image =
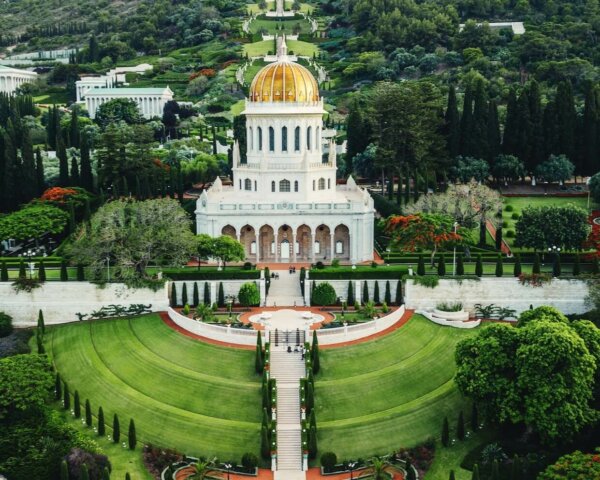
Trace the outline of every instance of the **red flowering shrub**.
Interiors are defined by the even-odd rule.
[[[53,187],[48,189],[44,192],[40,198],[43,201],[47,201],[60,203],[64,203],[70,199],[70,197],[77,195],[79,192],[73,188]]]

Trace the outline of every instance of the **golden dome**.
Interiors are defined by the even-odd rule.
[[[308,69],[283,57],[276,62],[268,65],[259,71],[253,80],[250,89],[250,101],[257,102],[315,102],[319,100],[319,89],[317,81]]]

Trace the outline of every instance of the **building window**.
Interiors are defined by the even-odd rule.
[[[324,190],[325,188],[325,180],[324,178],[320,178],[318,181],[318,189],[320,190]]]
[[[343,242],[341,241],[337,241],[335,245],[335,253],[338,254],[343,254],[344,252]]]
[[[240,178],[239,183],[239,189],[242,190],[242,181]]]
[[[254,184],[254,191],[257,191],[257,182],[255,179]]]
[[[248,133],[249,139],[249,150],[252,151],[253,147],[253,139],[254,141],[253,135],[253,131],[252,127],[249,127],[249,135]]]
[[[287,138],[287,127],[283,126],[282,129],[281,136],[282,134],[281,143],[281,147],[282,151],[287,151],[288,147]]]
[[[314,192],[316,188],[315,187],[316,183],[314,179],[312,182],[312,188]]]
[[[262,128],[260,127],[259,126],[257,130],[258,136],[258,150],[261,151],[262,151]]]
[[[320,254],[320,243],[319,241],[315,241],[314,244],[314,253],[316,254]]]
[[[315,148],[316,150],[320,150],[320,145],[321,141],[320,136],[320,127],[317,127],[316,129],[315,142]]]
[[[275,254],[275,243],[273,240],[271,243],[271,254]]]
[[[276,185],[275,181],[272,181],[271,184],[271,191],[274,192],[276,191]]]
[[[294,141],[295,145],[295,151],[300,151],[300,128],[298,125],[295,129]]]
[[[279,191],[282,192],[290,192],[290,181],[285,179],[279,182]]]
[[[245,179],[244,185],[244,189],[250,191],[252,188],[252,183],[250,179]]]
[[[307,130],[307,136],[306,140],[307,140],[306,144],[307,150],[311,151],[311,143],[312,127],[308,127]]]
[[[269,149],[271,152],[275,151],[275,133],[273,127],[269,127]]]
[[[300,253],[300,244],[297,240],[295,243],[295,251],[296,255],[299,255]]]
[[[299,191],[299,184],[297,180],[294,183],[294,191],[297,192]]]
[[[331,189],[331,179],[327,179],[327,189]]]
[[[250,253],[252,254],[256,254],[256,241],[252,241],[250,245]]]

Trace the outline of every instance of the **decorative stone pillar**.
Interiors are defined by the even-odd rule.
[[[335,251],[334,247],[335,241],[335,231],[330,228],[332,227],[329,227],[330,235],[330,260],[333,260],[335,257]]]
[[[274,252],[274,262],[276,263],[279,261],[279,257],[278,253],[279,249],[278,241],[278,233],[275,233],[274,231],[274,247],[275,245]]]

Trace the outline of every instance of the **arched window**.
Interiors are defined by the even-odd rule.
[[[258,138],[258,150],[261,151],[262,151],[262,128],[260,127],[257,128]]]
[[[316,188],[315,187],[316,183],[314,179],[312,182],[312,188],[314,192]]]
[[[297,180],[294,183],[294,191],[297,192],[299,191],[299,184]]]
[[[314,244],[314,253],[316,254],[320,254],[320,243],[319,241],[315,241]]]
[[[243,180],[239,179],[239,189],[242,190],[242,181]]]
[[[321,139],[320,138],[320,127],[318,127],[316,128],[315,139],[315,148],[316,150],[320,150]]]
[[[285,179],[279,182],[279,191],[282,192],[290,192],[290,181]]]
[[[271,188],[272,192],[275,192],[276,190],[276,185],[275,181],[272,181],[271,184]]]
[[[269,127],[269,149],[271,152],[275,151],[275,134],[274,129],[273,127]]]
[[[312,127],[308,127],[307,130],[307,136],[306,140],[307,140],[306,144],[307,150],[311,151],[311,143]]]
[[[254,184],[254,191],[257,191],[257,182],[255,179]]]
[[[245,179],[244,185],[244,189],[250,191],[252,188],[252,181],[249,179]]]
[[[300,146],[300,128],[298,125],[295,129],[294,141],[294,145],[295,151],[300,151],[301,147]]]
[[[327,189],[331,189],[331,179],[327,179]]]
[[[343,242],[341,241],[336,241],[335,248],[335,253],[338,254],[342,254],[344,253],[344,249]]]
[[[318,189],[320,190],[324,190],[325,188],[325,180],[324,178],[320,178],[318,181]]]
[[[250,245],[250,253],[252,254],[256,254],[256,241],[252,241]]]
[[[253,135],[253,131],[252,127],[249,127],[248,138],[249,136],[249,150],[252,151],[253,149],[253,139],[254,141]]]
[[[287,131],[287,127],[283,126],[285,127],[282,127],[281,136],[282,134],[281,141],[281,148],[283,152],[287,151],[288,147]]]

